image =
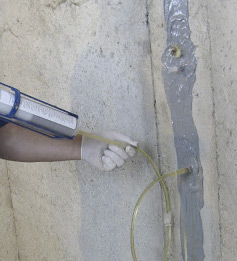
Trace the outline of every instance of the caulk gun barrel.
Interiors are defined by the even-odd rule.
[[[67,137],[71,137],[75,134],[77,127],[77,118],[61,109],[55,107],[51,105],[22,94],[20,98],[20,102],[16,112],[15,111],[14,117],[9,115],[14,105],[15,97],[14,93],[5,90],[0,88],[0,113],[8,120],[23,126],[24,127],[28,127],[34,130],[53,136],[57,136],[57,134]]]

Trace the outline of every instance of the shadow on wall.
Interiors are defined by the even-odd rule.
[[[96,32],[96,38],[89,42],[85,51],[81,54],[78,62],[75,67],[71,85],[71,94],[73,106],[73,111],[79,115],[79,126],[83,130],[95,133],[106,130],[115,130],[123,133],[139,141],[141,146],[157,159],[157,148],[155,115],[154,110],[152,80],[151,75],[150,44],[146,21],[146,1],[142,1],[138,4],[131,1],[121,4],[120,0],[109,3],[104,2],[100,3],[101,19]],[[78,162],[78,176],[80,185],[81,211],[81,227],[79,243],[84,260],[95,260],[99,261],[110,260],[131,260],[130,245],[130,223],[133,210],[138,196],[152,177],[151,170],[144,159],[140,155],[128,162],[121,168],[111,173],[102,173],[92,168],[83,162]],[[156,204],[150,200],[147,204],[147,211],[153,215],[152,221],[148,221],[151,215],[142,217],[142,222],[151,222],[151,230],[144,229],[140,232],[143,236],[137,240],[138,247],[140,246],[141,255],[147,258],[151,261],[156,259],[163,251],[163,228],[158,215],[161,211],[161,204],[157,204],[157,199],[160,195],[159,188],[154,194]],[[154,237],[155,241],[148,246],[144,246],[144,242]],[[153,253],[149,252],[150,246],[154,249]]]

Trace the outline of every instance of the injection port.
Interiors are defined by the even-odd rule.
[[[176,46],[171,47],[170,52],[171,55],[176,58],[180,58],[182,54],[181,48],[179,46],[175,45]]]

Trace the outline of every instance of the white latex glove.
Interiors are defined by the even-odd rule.
[[[126,146],[125,151],[123,148],[93,139],[82,136],[81,153],[81,158],[89,163],[103,171],[111,171],[117,167],[121,167],[129,157],[132,157],[136,155],[136,149],[133,147],[137,147],[138,143],[132,140],[128,137],[122,134],[115,132],[102,132],[104,133],[94,134],[112,140],[123,142],[131,145]]]

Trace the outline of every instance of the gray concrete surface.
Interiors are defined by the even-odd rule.
[[[236,117],[237,107],[236,97],[237,93],[236,88],[237,79],[236,72],[236,65],[237,53],[235,48],[235,44],[237,40],[237,30],[236,15],[237,5],[236,1],[210,1],[208,8],[208,14],[211,18],[210,23],[211,54],[212,60],[212,84],[214,97],[213,100],[215,110],[216,134],[216,147],[217,169],[219,176],[219,191],[218,189],[220,216],[221,254],[222,260],[236,260],[236,252],[237,238],[236,234],[237,228],[236,220],[237,214],[236,202],[237,196],[237,170],[236,166],[237,150],[237,121]]]
[[[70,1],[3,1],[2,15],[1,52],[2,67],[0,71],[3,81],[37,97],[67,109],[71,109],[79,115],[79,124],[83,130],[96,131],[117,130],[133,137],[150,153],[155,160],[158,158],[151,66],[150,46],[146,18],[146,0],[137,3],[130,1],[126,2],[116,1],[85,1],[74,4]],[[5,174],[9,181],[13,206],[11,215],[14,219],[7,222],[16,227],[14,235],[9,229],[3,235],[10,243],[0,250],[0,258],[7,260],[22,260],[26,261],[41,260],[102,260],[131,260],[130,241],[130,224],[134,207],[139,195],[155,176],[147,162],[140,155],[122,168],[112,173],[102,173],[83,162],[54,163],[50,164],[39,163],[35,164],[8,163],[8,170]],[[136,234],[137,255],[142,259],[156,260],[163,252],[163,219],[160,189],[158,185],[149,195],[142,206],[138,216]],[[8,251],[14,256],[7,256]]]
[[[135,138],[152,156],[160,165],[162,172],[167,172],[176,168],[176,158],[173,140],[172,125],[161,76],[161,56],[166,45],[166,36],[163,13],[163,1],[154,0],[130,1],[111,0],[65,1],[48,0],[36,1],[0,0],[0,54],[1,60],[0,71],[1,81],[12,85],[32,95],[80,114],[79,123],[84,130],[94,131],[107,129],[120,131]],[[89,261],[93,260],[131,260],[129,233],[132,211],[139,194],[154,177],[150,165],[140,155],[120,169],[110,173],[101,173],[82,162],[72,162],[25,164],[0,161],[0,260],[6,261],[71,260]],[[237,4],[234,0],[228,1],[200,1],[189,0],[191,36],[196,47],[197,67],[197,78],[193,93],[193,117],[199,136],[200,155],[203,169],[204,181],[204,207],[201,214],[203,223],[205,260],[235,260],[236,252],[236,208],[234,204],[236,199],[236,112],[236,63],[236,15]],[[139,213],[136,234],[137,253],[140,260],[161,260],[163,254],[164,236],[161,192],[158,185],[146,198]],[[179,199],[176,179],[167,180],[170,190],[172,208],[174,212],[174,223],[171,254],[168,260],[181,260],[179,221]]]

